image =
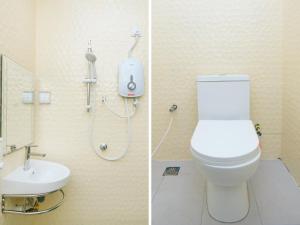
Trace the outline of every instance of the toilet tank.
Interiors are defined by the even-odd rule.
[[[250,80],[248,75],[201,75],[197,77],[197,89],[198,119],[205,120],[241,120],[250,119]]]

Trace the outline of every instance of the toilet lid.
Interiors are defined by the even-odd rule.
[[[197,156],[202,158],[202,159],[216,162],[241,161],[255,157],[259,152],[259,147],[258,149],[259,141],[255,129],[251,120],[199,120],[196,128],[192,137],[191,144],[193,154],[197,154]]]

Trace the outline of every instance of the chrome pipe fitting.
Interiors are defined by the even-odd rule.
[[[174,104],[169,108],[169,112],[173,112],[177,110],[178,106],[175,104]]]

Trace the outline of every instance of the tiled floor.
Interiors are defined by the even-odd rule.
[[[193,161],[152,161],[152,225],[225,225],[216,221],[209,216],[206,205],[205,192],[205,180],[194,167]],[[261,161],[259,168],[256,173],[249,182],[250,202],[250,210],[248,215],[243,221],[232,224],[237,225],[300,225],[300,190],[287,170],[280,160],[271,160],[269,161]],[[167,166],[180,166],[181,168],[178,176],[161,176]]]

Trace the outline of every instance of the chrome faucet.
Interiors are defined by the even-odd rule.
[[[47,155],[42,153],[37,153],[31,152],[31,148],[34,147],[39,147],[36,145],[28,145],[26,146],[25,147],[25,153],[24,168],[25,171],[30,169],[30,157],[33,156],[45,157]]]

